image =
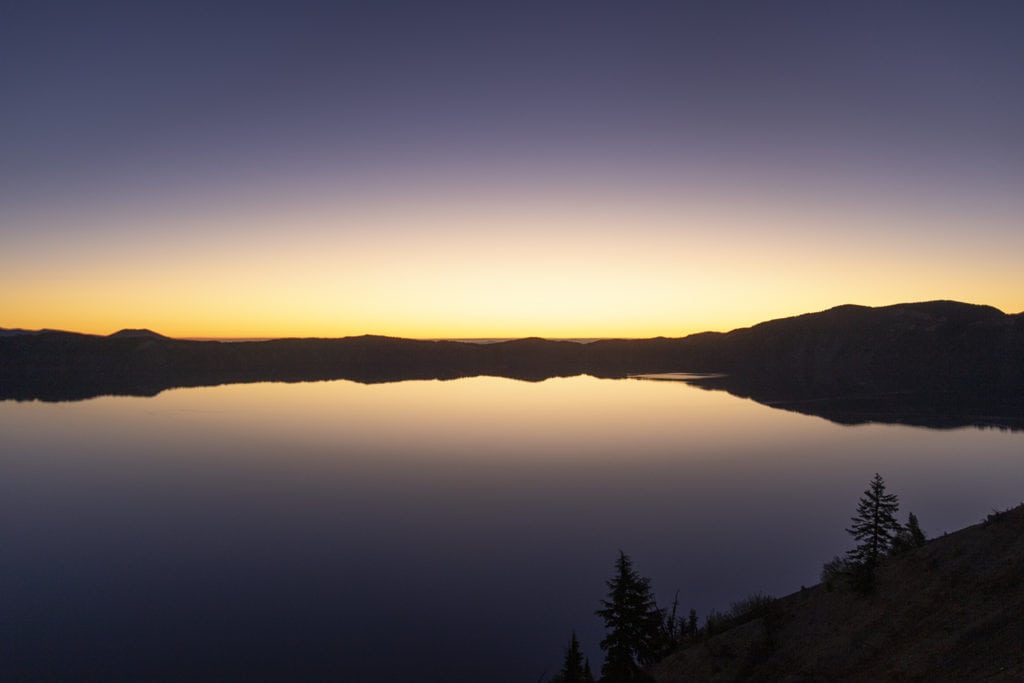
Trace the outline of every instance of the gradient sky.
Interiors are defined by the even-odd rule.
[[[173,336],[334,336],[375,333],[417,337],[650,336],[735,327],[846,303],[874,305],[943,298],[991,304],[1011,313],[1024,309],[1024,4],[1017,2],[464,2],[250,2],[4,2],[0,18],[0,326],[111,332],[123,327],[148,327]]]

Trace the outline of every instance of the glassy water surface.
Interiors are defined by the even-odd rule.
[[[594,615],[619,548],[627,552],[666,604],[678,588],[682,608],[705,613],[756,591],[781,595],[816,582],[822,563],[850,546],[844,528],[871,476],[878,471],[931,536],[956,529],[1024,499],[1024,435],[994,430],[935,430],[887,425],[847,427],[679,383],[578,377],[534,383],[488,378],[364,385],[347,382],[241,385],[168,391],[154,398],[102,398],[71,404],[0,402],[0,679],[295,680],[376,681],[534,681],[557,670],[565,642],[574,628],[597,667],[602,626]]]

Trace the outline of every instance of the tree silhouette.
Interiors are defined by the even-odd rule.
[[[880,559],[891,551],[894,540],[902,529],[896,518],[899,505],[897,495],[885,493],[885,484],[883,478],[877,473],[859,501],[856,515],[851,518],[852,526],[847,530],[859,544],[846,554],[849,561],[863,568],[871,576]]]
[[[663,622],[662,617],[651,592],[649,579],[636,574],[630,558],[620,550],[620,556],[615,565],[615,576],[607,582],[609,590],[608,599],[601,601],[604,607],[595,613],[605,621],[607,635],[599,645],[606,655],[601,671],[603,683],[646,681],[651,679],[640,669],[654,662],[660,646]]]
[[[695,639],[698,635],[699,629],[698,615],[695,609],[691,608],[689,612],[685,628],[686,635],[691,639]]]
[[[659,660],[663,658],[679,647],[685,635],[686,621],[684,617],[678,616],[679,597],[677,589],[670,611],[658,610],[662,620],[657,640],[654,644],[655,650],[655,658]]]
[[[920,527],[917,516],[913,512],[909,512],[908,521],[906,527],[906,531],[909,535],[910,540],[913,547],[920,547],[926,544],[927,538],[925,534]]]
[[[565,651],[565,657],[562,670],[551,679],[550,683],[593,683],[593,678],[588,660],[584,659],[576,634],[573,631],[570,642]]]
[[[921,530],[918,519],[914,513],[910,511],[906,525],[902,527],[893,543],[893,553],[898,553],[907,551],[925,545],[927,538],[923,531]]]

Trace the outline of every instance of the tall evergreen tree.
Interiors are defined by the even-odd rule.
[[[877,473],[859,501],[856,515],[851,518],[852,524],[847,530],[859,544],[846,554],[849,561],[865,569],[870,575],[880,560],[892,549],[894,540],[902,529],[895,516],[899,506],[897,495],[886,493],[884,479]]]
[[[661,642],[663,620],[661,612],[657,607],[651,591],[649,579],[642,577],[634,570],[631,559],[623,551],[615,564],[615,575],[607,583],[609,590],[608,599],[602,601],[603,608],[595,613],[605,621],[607,635],[599,645],[607,654],[601,670],[603,683],[620,683],[651,680],[640,668],[653,663]]]
[[[549,683],[594,683],[588,660],[584,659],[576,634],[573,632],[568,646],[565,651],[565,657],[562,670]]]

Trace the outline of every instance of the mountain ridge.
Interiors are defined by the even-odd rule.
[[[680,337],[667,337],[663,335],[636,338],[604,337],[587,338],[589,343],[596,341],[630,341],[679,340],[710,335],[726,335],[783,322],[849,311],[865,312],[870,311],[882,312],[909,309],[938,312],[984,311],[995,317],[1007,317],[1024,316],[1024,312],[1007,313],[991,305],[969,303],[946,299],[920,301],[873,306],[849,303],[836,305],[826,309],[769,319],[747,326],[739,327],[726,331],[703,331],[691,333]],[[0,335],[12,335],[52,333],[114,338],[127,337],[156,337],[184,341],[220,341],[224,343],[234,343],[234,339],[170,337],[146,328],[123,328],[107,335],[93,334],[53,328],[43,328],[36,330],[0,327]],[[336,337],[310,336],[290,336],[267,338],[252,338],[259,341],[300,340],[373,339],[401,339],[411,341],[448,341],[466,343],[470,341],[451,338],[420,339],[373,333]],[[529,340],[576,343],[583,343],[568,339],[552,339],[534,335],[504,339],[495,339],[492,343]]]
[[[367,383],[491,375],[530,381],[585,374],[601,378],[621,378],[643,373],[694,373],[716,375],[690,381],[705,388],[722,390],[781,408],[820,415],[846,423],[877,420],[948,426],[987,424],[1016,427],[1024,424],[1024,314],[1006,314],[990,306],[947,301],[932,301],[876,307],[845,305],[723,332],[703,332],[679,338],[605,339],[586,342],[546,340],[534,337],[482,344],[460,341],[406,339],[376,335],[336,338],[277,339],[243,342],[173,340],[148,330],[122,331],[106,337],[63,332],[0,336],[0,399],[74,400],[107,394],[152,395],[168,388],[243,382],[347,379]]]

